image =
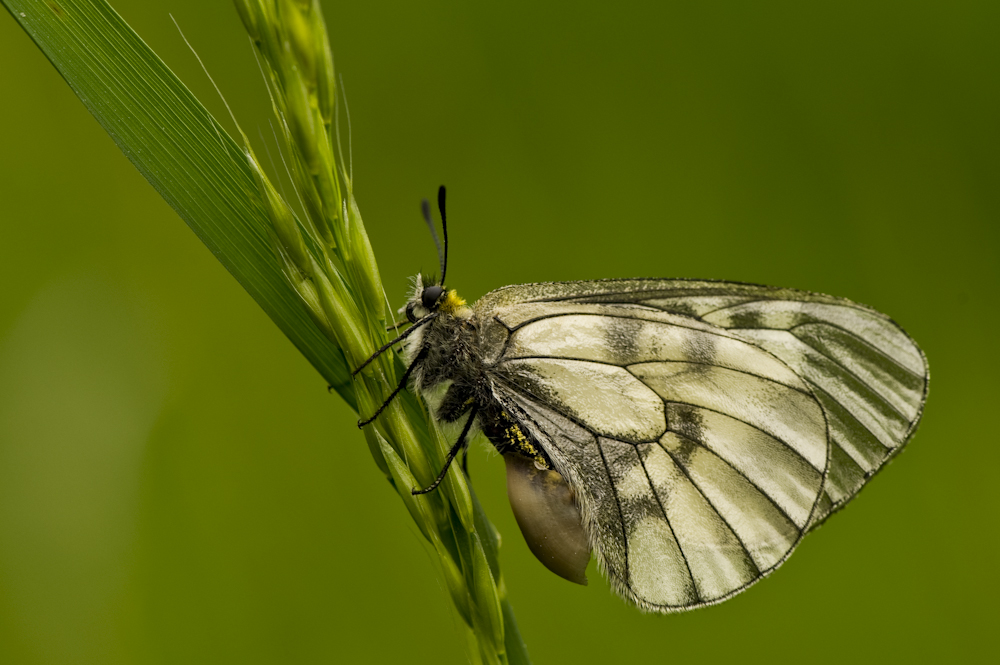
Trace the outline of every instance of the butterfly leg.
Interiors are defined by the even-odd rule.
[[[448,390],[437,412],[438,418],[446,422],[455,422],[468,412],[476,403],[476,394],[474,388],[466,382],[455,382]],[[468,454],[469,446],[467,445],[462,452],[461,468],[468,477]]]
[[[382,354],[393,346],[403,341],[422,326],[431,321],[439,315],[436,313],[432,313],[415,322],[409,329],[408,329],[394,339],[386,343],[376,351],[352,372],[352,376],[356,376],[360,372],[368,365]]]
[[[461,433],[456,442],[449,451],[443,467],[435,481],[429,486],[423,489],[414,489],[410,491],[414,495],[419,495],[429,493],[438,487],[443,480],[450,466],[460,450],[466,449],[468,444],[467,439],[477,412],[477,406],[474,404],[470,410],[468,418]]]
[[[425,346],[420,351],[406,370],[397,386],[390,395],[370,418],[358,421],[358,427],[362,428],[374,421],[406,386],[410,377],[416,366],[426,358],[428,352]]]

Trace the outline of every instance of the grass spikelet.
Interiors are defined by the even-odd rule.
[[[353,191],[348,166],[340,162],[336,148],[337,86],[328,35],[318,0],[236,0],[236,7],[255,48],[269,92],[292,182],[304,216],[300,220],[278,193],[246,147],[270,221],[273,248],[286,277],[312,313],[313,319],[345,355],[350,367],[358,367],[387,341],[384,295],[378,267]],[[458,465],[453,465],[439,490],[415,497],[410,490],[428,485],[437,475],[450,445],[414,395],[405,390],[364,432],[372,456],[438,557],[446,588],[475,645],[470,657],[490,663],[529,663],[507,600],[497,557],[498,540]],[[389,350],[351,379],[361,417],[374,413],[388,397],[401,376],[401,361]]]

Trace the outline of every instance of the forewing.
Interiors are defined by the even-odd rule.
[[[619,592],[647,610],[672,611],[718,602],[740,591],[776,567],[787,557],[817,515],[829,453],[824,410],[802,379],[771,354],[719,328],[685,317],[623,305],[526,304],[496,311],[483,330],[493,340],[505,336],[489,327],[502,325],[507,339],[497,348],[487,348],[497,396],[545,448],[555,465],[576,490],[596,556]]]
[[[918,424],[929,384],[925,355],[897,324],[883,314],[845,299],[795,290],[737,283],[697,280],[608,280],[602,281],[523,285],[498,289],[477,302],[477,309],[484,318],[502,317],[509,331],[540,317],[548,307],[595,312],[607,306],[631,306],[635,317],[654,318],[656,311],[678,315],[719,328],[770,353],[796,375],[821,404],[830,430],[831,457],[824,493],[814,526],[850,499],[905,444]],[[712,362],[723,362],[717,353]]]

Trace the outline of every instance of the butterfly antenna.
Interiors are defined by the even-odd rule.
[[[444,287],[447,264],[448,252],[448,234],[447,230],[445,206],[446,192],[445,185],[440,185],[438,192],[438,205],[442,220],[442,228],[444,239],[444,251],[441,258],[442,272],[440,283]]]
[[[432,235],[436,248],[440,262],[442,266],[442,273],[446,262],[445,253],[442,252],[442,246],[431,216],[430,205],[427,199],[423,199],[421,203],[421,211],[425,221]]]

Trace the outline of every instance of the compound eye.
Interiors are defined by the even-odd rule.
[[[444,288],[442,286],[434,285],[425,288],[423,291],[421,296],[422,304],[427,310],[432,311],[435,309],[438,301],[444,292]]]

